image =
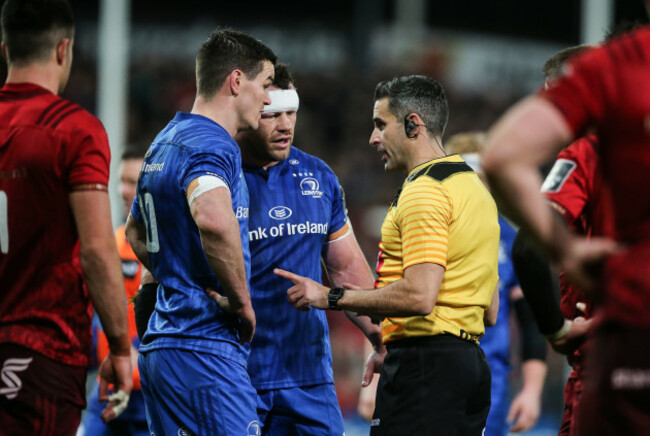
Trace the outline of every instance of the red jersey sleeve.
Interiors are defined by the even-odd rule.
[[[548,199],[560,206],[559,210],[569,225],[573,226],[583,213],[593,195],[594,176],[593,172],[597,165],[598,158],[594,149],[596,138],[592,136],[587,138],[580,138],[559,153],[554,165],[544,182],[541,190]]]
[[[66,163],[68,175],[68,187],[79,184],[86,184],[90,183],[108,185],[110,169],[110,150],[107,135],[103,126],[99,120],[85,110],[81,110],[66,120],[70,126],[70,143],[67,155],[69,159]]]

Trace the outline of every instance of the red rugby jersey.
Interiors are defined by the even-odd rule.
[[[110,155],[106,133],[99,120],[76,104],[59,97],[34,84],[5,84],[0,91],[0,343],[11,342],[30,348],[62,363],[84,366],[88,364],[91,351],[91,308],[84,284],[78,256],[79,240],[69,201],[70,188],[79,184],[108,184]]]
[[[596,133],[600,141],[599,153],[603,176],[603,186],[611,192],[613,216],[614,237],[626,246],[625,250],[609,258],[605,269],[604,280],[605,287],[604,316],[635,325],[650,326],[650,223],[650,27],[645,27],[578,56],[570,65],[567,74],[547,90],[541,91],[540,95],[551,101],[563,114],[569,126],[577,137],[590,130]]]
[[[559,153],[554,165],[542,186],[542,191],[564,218],[571,229],[578,233],[586,236],[611,234],[611,205],[602,187],[602,178],[598,153],[598,140],[595,134],[579,139]],[[565,318],[574,319],[579,316],[591,317],[592,312],[592,303],[585,293],[566,279],[565,275],[560,273],[561,311]],[[577,363],[582,354],[582,346],[569,359],[572,364]],[[586,309],[584,314],[575,308],[578,302],[586,302]]]

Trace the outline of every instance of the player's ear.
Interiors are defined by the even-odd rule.
[[[231,94],[237,96],[240,92],[241,84],[243,73],[241,70],[236,69],[231,72],[228,78]]]
[[[71,55],[72,40],[68,38],[63,38],[65,39],[60,40],[55,49],[56,53],[56,60],[59,65],[63,65],[65,61],[66,57]]]

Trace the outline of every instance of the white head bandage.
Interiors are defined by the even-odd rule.
[[[297,111],[299,107],[299,98],[296,90],[292,89],[286,90],[273,90],[268,92],[271,99],[271,104],[265,106],[263,112],[264,114],[291,111]]]
[[[482,170],[480,155],[479,153],[464,153],[460,155],[463,159],[473,170],[477,172]]]

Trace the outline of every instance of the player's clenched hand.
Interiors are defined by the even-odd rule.
[[[240,319],[240,323],[238,328],[239,334],[239,344],[249,343],[252,341],[255,330],[256,323],[256,319],[254,311],[251,304],[249,304],[244,306],[240,309],[235,312]]]
[[[239,317],[241,322],[238,328],[239,332],[239,343],[242,344],[251,342],[255,331],[256,321],[254,310],[250,304],[244,305],[240,309],[235,310],[227,297],[221,295],[211,288],[207,288],[205,291],[208,296],[212,299],[225,311],[233,314]]]
[[[567,333],[559,339],[550,341],[551,345],[556,352],[568,355],[574,352],[581,344],[585,339],[590,330],[593,319],[586,319],[583,317],[576,317],[571,323],[571,325]]]
[[[102,412],[101,417],[105,423],[115,418],[125,410],[128,404],[129,397],[132,387],[132,359],[131,355],[117,355],[110,352],[101,364],[99,371],[100,382],[99,387],[99,401],[110,401]],[[114,386],[114,393],[108,396],[109,383]]]
[[[329,288],[322,285],[309,278],[305,277],[281,269],[275,268],[274,273],[293,282],[295,285],[288,289],[287,293],[288,301],[295,307],[302,310],[307,310],[311,307],[324,310],[329,308],[328,299]]]

